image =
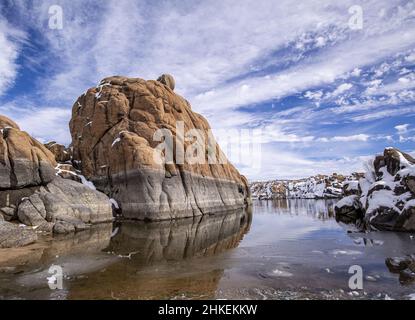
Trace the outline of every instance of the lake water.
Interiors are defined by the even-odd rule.
[[[29,247],[5,251],[0,249],[0,298],[47,299],[386,299],[406,299],[415,292],[415,283],[400,284],[398,275],[389,272],[385,264],[385,258],[415,253],[415,241],[412,234],[384,232],[361,233],[352,226],[338,224],[333,216],[334,201],[312,200],[281,200],[277,201],[255,201],[251,211],[244,210],[222,215],[155,223],[133,222],[117,222],[113,224],[96,226],[89,231],[52,240],[46,238]],[[51,265],[61,266],[64,274],[62,290],[51,290],[48,285],[49,269]],[[352,265],[359,265],[363,271],[363,290],[350,290],[348,283],[351,276],[348,272]]]

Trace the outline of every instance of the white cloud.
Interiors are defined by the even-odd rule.
[[[18,70],[17,59],[19,55],[21,43],[25,35],[3,21],[0,21],[0,88],[0,96],[12,85],[14,81],[17,76]],[[0,19],[2,18],[0,15]]]
[[[397,130],[398,134],[403,134],[407,132],[408,130],[409,124],[400,124],[402,125],[398,125],[394,127]]]
[[[353,85],[349,83],[344,83],[340,85],[331,93],[331,96],[335,97],[349,90],[353,87]]]
[[[323,92],[320,90],[316,91],[308,91],[304,94],[304,98],[305,97],[312,100],[317,100],[317,101],[321,99],[323,95]]]
[[[331,141],[340,142],[346,142],[357,141],[366,142],[369,138],[371,136],[364,134],[356,134],[358,135],[344,136],[336,136],[331,139]]]
[[[327,85],[336,89],[326,99],[342,95],[353,88],[353,93],[358,90],[357,77],[366,76],[364,70],[376,64],[372,72],[382,78],[394,69],[393,65],[383,61],[404,51],[402,61],[411,62],[412,56],[407,50],[413,48],[415,41],[414,2],[369,1],[364,4],[365,17],[364,29],[357,32],[348,29],[349,7],[356,2],[347,0],[338,3],[316,0],[303,2],[283,1],[229,1],[209,0],[198,3],[177,1],[150,4],[145,1],[112,0],[106,1],[90,1],[34,0],[32,4],[22,0],[17,0],[15,5],[20,7],[27,28],[34,28],[45,37],[47,44],[45,70],[47,75],[38,82],[41,106],[30,105],[28,112],[24,113],[25,102],[20,103],[20,111],[11,109],[7,112],[29,132],[45,140],[53,138],[63,142],[69,142],[68,124],[69,112],[54,106],[65,106],[67,111],[77,96],[106,76],[117,74],[153,79],[165,72],[172,73],[176,79],[178,92],[190,101],[194,109],[206,116],[215,130],[267,126],[268,130],[264,135],[266,150],[263,172],[302,176],[336,168],[339,172],[357,166],[356,147],[367,143],[335,143],[340,142],[367,142],[375,138],[371,135],[353,132],[344,136],[344,131],[316,132],[323,124],[335,124],[341,121],[366,121],[415,112],[412,106],[397,107],[398,102],[407,101],[413,98],[412,81],[405,72],[401,77],[408,80],[382,83],[382,79],[365,79],[379,81],[368,83],[365,101],[342,101],[344,105],[323,110],[318,103],[326,98],[320,86]],[[258,104],[305,92],[303,104],[282,110],[277,100],[271,112],[256,113]],[[62,4],[65,18],[64,29],[59,31],[46,29],[47,7],[52,4]],[[304,155],[301,148],[285,150],[287,144],[319,147],[313,156],[319,156],[322,149],[351,157],[316,161],[311,154]],[[9,86],[16,77],[16,57],[9,53],[4,69],[11,71],[5,87]],[[391,94],[385,102],[371,99],[371,95]],[[350,150],[330,150],[334,145],[354,145]],[[284,146],[279,148],[268,146],[276,142]],[[0,77],[0,93],[5,78]],[[236,110],[242,106],[249,106],[249,110]],[[18,46],[12,53],[18,54]],[[349,81],[340,85],[338,81]]]
[[[42,108],[35,106],[29,101],[22,99],[23,100],[14,101],[0,106],[0,114],[4,115],[14,120],[19,125],[20,129],[25,131],[40,141],[44,143],[52,140],[67,145],[70,143],[71,139],[69,131],[69,122],[71,115],[71,109],[54,107],[42,107]]]
[[[410,54],[406,57],[405,58],[406,61],[411,62],[415,62],[415,52],[414,52]]]

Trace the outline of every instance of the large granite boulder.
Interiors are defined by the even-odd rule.
[[[13,121],[0,115],[0,216],[2,221],[18,221],[26,225],[37,227],[36,230],[51,231],[55,233],[64,233],[84,229],[91,224],[112,220],[112,206],[109,199],[102,193],[90,189],[91,185],[84,179],[84,184],[75,181],[63,179],[57,175],[61,170],[57,164],[54,154],[45,146],[20,129]],[[0,239],[10,236],[14,231],[14,238],[22,237],[21,243],[25,243],[26,234],[20,228],[14,228],[15,224],[4,224],[0,231]],[[8,245],[14,242],[9,240]]]
[[[199,129],[203,138],[208,142],[210,128],[206,120],[200,115],[192,111],[189,103],[183,98],[172,91],[174,81],[167,76],[161,77],[159,81],[147,81],[137,78],[115,77],[103,79],[98,87],[91,88],[76,101],[73,107],[70,125],[73,149],[73,162],[81,169],[84,176],[95,184],[97,188],[116,200],[120,206],[124,217],[143,220],[160,220],[194,216],[241,208],[250,202],[250,197],[246,179],[227,161],[216,142],[210,143],[203,156],[204,160],[193,163],[180,161],[180,141],[184,146],[185,151],[191,150],[194,142],[191,137],[183,137],[179,130],[182,125],[184,134],[193,129]],[[160,128],[171,133],[174,143],[171,161],[164,159],[158,147],[163,138],[157,136],[160,132]],[[219,160],[215,163],[207,161],[212,154]]]
[[[378,155],[371,163],[370,169],[366,172],[364,177],[359,180],[357,192],[341,200],[336,206],[335,210],[337,216],[352,216],[363,219],[367,227],[379,230],[406,231],[415,231],[415,194],[413,186],[413,182],[415,179],[415,159],[408,154],[393,148],[387,148],[382,155]]]

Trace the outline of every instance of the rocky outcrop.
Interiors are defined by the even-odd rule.
[[[112,220],[112,207],[108,198],[104,194],[91,189],[84,185],[71,180],[66,180],[59,177],[55,179],[44,187],[42,187],[31,196],[22,199],[17,209],[17,215],[20,221],[26,225],[31,226],[38,226],[40,230],[57,233],[67,233],[86,229],[91,224],[106,222]]]
[[[353,193],[357,180],[360,175],[357,172],[350,176],[344,176],[335,173],[331,175],[318,175],[304,179],[294,180],[276,180],[264,182],[254,182],[249,186],[253,197],[261,200],[284,199],[320,199],[339,198],[346,194]]]
[[[44,146],[25,132],[21,131],[17,125],[12,121],[4,116],[0,116],[0,190],[11,189],[17,189],[45,184],[53,180],[55,176],[55,172],[54,168],[56,164],[53,154]]]
[[[413,182],[415,181],[415,159],[409,155],[393,148],[386,148],[383,155],[376,156],[374,160],[370,162],[369,169],[359,181],[356,192],[344,198],[337,203],[335,208],[336,214],[341,221],[344,216],[350,219],[361,219],[366,227],[379,230],[406,231],[415,231],[415,195]]]
[[[57,233],[65,233],[85,229],[91,224],[112,220],[112,210],[110,200],[102,193],[90,189],[91,185],[85,180],[83,184],[74,181],[61,179],[56,171],[57,165],[54,154],[45,146],[20,129],[13,121],[0,115],[0,216],[3,221],[20,222],[28,226],[35,227],[36,231],[45,231]],[[13,224],[3,222],[0,231],[0,239],[21,239],[20,242],[9,240],[6,245],[16,244],[21,245],[33,240],[30,229],[22,229]]]
[[[45,143],[45,147],[54,154],[56,162],[61,163],[65,163],[71,160],[72,156],[72,153],[71,148],[66,148],[64,145],[56,143],[57,142],[53,141],[46,144]]]
[[[223,163],[225,158],[215,140],[203,150],[202,160],[195,163],[180,160],[181,142],[188,153],[194,146],[194,137],[181,134],[180,129],[182,125],[184,134],[188,134],[190,130],[198,129],[205,142],[209,140],[209,125],[202,116],[192,111],[189,102],[173,92],[174,79],[162,75],[158,81],[147,81],[136,78],[112,77],[102,80],[99,86],[90,89],[77,100],[73,107],[70,125],[73,149],[73,161],[81,169],[84,176],[95,184],[97,188],[116,200],[120,206],[124,217],[136,219],[160,220],[194,216],[241,208],[250,202],[249,192],[246,179],[228,162]],[[171,147],[172,159],[163,159],[163,154],[158,147],[161,141],[167,142],[157,134],[169,132],[174,143]],[[214,155],[218,162],[208,162],[207,155]],[[202,142],[198,146],[206,147]]]

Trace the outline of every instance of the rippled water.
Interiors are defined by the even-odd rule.
[[[410,234],[383,232],[360,233],[353,226],[339,225],[333,217],[334,201],[312,200],[282,200],[278,201],[255,201],[251,212],[245,210],[227,214],[175,221],[153,223],[135,222],[117,222],[112,225],[102,225],[77,235],[52,240],[47,239],[27,248],[10,251],[0,251],[0,298],[69,299],[203,299],[207,298],[244,299],[405,299],[415,292],[415,284],[401,284],[397,275],[389,272],[385,264],[385,258],[414,253],[415,242]],[[50,290],[47,283],[48,269],[52,264],[62,266],[64,273],[63,290]],[[348,271],[351,265],[360,265],[363,270],[363,290],[351,290],[348,285],[350,275]]]

